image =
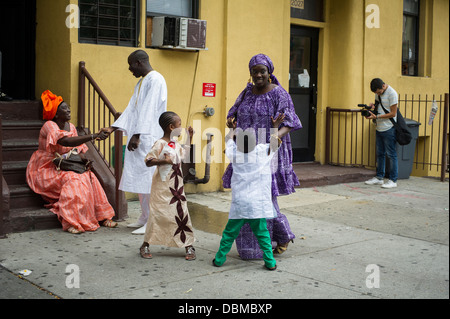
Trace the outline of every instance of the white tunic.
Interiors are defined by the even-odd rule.
[[[140,142],[139,146],[135,151],[131,152],[126,148],[125,152],[124,167],[119,189],[123,191],[135,193],[146,194],[150,193],[153,174],[156,168],[154,167],[147,167],[144,160],[147,155],[156,141],[163,136],[163,131],[160,127],[158,121],[161,114],[167,110],[167,87],[164,77],[156,71],[152,71],[138,82],[128,105],[124,112],[112,126],[122,130],[129,139],[135,134],[140,134]]]
[[[258,144],[252,152],[246,154],[238,151],[234,141],[231,139],[226,142],[226,156],[230,159],[233,169],[233,173],[231,179],[232,199],[230,211],[229,215],[229,219],[246,219],[275,218],[277,214],[273,206],[271,189],[272,181],[271,167],[270,163],[275,153],[274,151],[268,156],[269,144]]]

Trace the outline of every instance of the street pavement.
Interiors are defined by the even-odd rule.
[[[406,180],[399,180],[399,188],[387,190],[376,186],[368,186],[361,182],[298,189],[295,194],[279,198],[280,209],[287,216],[296,238],[284,254],[276,256],[278,267],[277,271],[266,271],[261,260],[241,261],[234,246],[225,264],[219,268],[213,267],[211,262],[218,248],[222,231],[227,221],[231,198],[231,192],[187,195],[196,238],[195,246],[197,257],[196,261],[184,261],[184,249],[152,246],[153,260],[144,260],[139,255],[139,248],[143,240],[143,235],[133,235],[126,225],[138,219],[140,211],[138,202],[129,202],[129,218],[114,229],[102,227],[97,231],[75,235],[56,229],[11,234],[5,239],[0,239],[0,299],[139,299],[186,299],[186,304],[195,299],[235,299],[246,300],[325,299],[449,299],[449,183],[430,178],[412,177]],[[19,275],[22,270],[32,271],[28,276]]]

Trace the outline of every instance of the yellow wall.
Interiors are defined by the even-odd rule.
[[[327,0],[327,12],[329,35],[328,47],[329,51],[329,69],[323,71],[329,82],[328,97],[330,107],[354,107],[357,103],[373,101],[373,94],[368,86],[372,78],[379,77],[396,89],[399,93],[420,94],[444,93],[448,91],[449,79],[448,75],[449,63],[448,47],[449,25],[448,11],[449,7],[449,2],[445,0],[422,0],[422,12],[428,16],[429,25],[422,27],[427,30],[420,37],[421,51],[427,57],[419,65],[419,77],[401,76],[402,35],[403,25],[403,1],[375,0],[347,0],[333,1]],[[374,28],[370,29],[365,26],[365,19],[368,14],[365,10],[368,4],[376,4],[380,9],[380,28]]]
[[[402,76],[401,69],[403,17],[403,2],[383,0],[344,0],[336,1],[328,0],[326,4],[325,23],[313,23],[292,19],[292,23],[320,28],[319,70],[316,160],[325,163],[325,114],[327,106],[338,108],[356,108],[357,103],[371,103],[375,95],[370,91],[369,82],[376,77],[381,78],[403,96],[407,94],[416,98],[420,95],[424,100],[426,95],[443,94],[449,91],[449,49],[449,20],[448,16],[449,2],[445,0],[421,0],[420,52],[419,76]],[[380,28],[366,28],[365,21],[367,16],[366,7],[370,4],[376,4],[380,10]],[[422,110],[418,144],[429,137],[431,130],[429,126],[425,132],[427,114]],[[413,175],[433,176],[440,173],[436,170],[432,171],[413,169]],[[422,151],[428,154],[433,149],[435,154],[440,145],[436,142],[429,144],[429,149]],[[335,131],[331,134],[336,137],[339,133]],[[432,158],[436,162],[438,158]]]
[[[318,118],[317,134],[323,134],[325,130],[325,112],[327,106],[338,108],[355,108],[358,103],[371,103],[374,99],[374,95],[370,90],[370,82],[373,78],[380,77],[403,96],[415,94],[416,99],[420,94],[424,100],[426,95],[443,94],[449,91],[449,40],[449,20],[448,16],[449,2],[445,0],[421,0],[420,54],[421,58],[419,65],[419,76],[402,76],[401,71],[403,16],[403,1],[373,0],[343,0],[337,1],[327,0],[326,23],[318,26],[322,28],[321,38],[326,40],[320,44],[326,52],[322,57],[319,52],[319,62],[327,67],[319,70],[319,78],[323,78],[325,83],[319,84],[326,89],[319,92]],[[380,28],[366,28],[365,19],[369,14],[365,9],[370,4],[377,4],[380,10]],[[324,135],[317,136],[316,159],[324,164],[325,158],[324,146],[325,140]],[[424,119],[429,114],[422,114],[422,123],[419,134],[423,134],[426,124]],[[415,175],[435,175],[440,173],[413,171]],[[435,143],[431,148],[436,150],[441,146]]]
[[[71,43],[69,42],[70,30],[64,26],[67,15],[65,11],[69,1],[37,0],[37,4],[36,17],[37,21],[36,38],[36,97],[40,97],[42,92],[48,89],[62,96],[67,100],[74,88],[71,85],[70,77],[71,71],[70,67],[71,47]]]
[[[249,77],[248,64],[251,57],[258,53],[269,54],[275,65],[275,71],[280,81],[287,84],[288,70],[285,66],[289,64],[289,25],[290,1],[258,0],[201,0],[200,19],[207,20],[207,51],[194,52],[145,48],[145,24],[142,24],[140,44],[139,48],[144,49],[149,54],[151,65],[165,77],[168,88],[168,108],[179,114],[185,123],[189,118],[189,125],[194,125],[193,120],[201,120],[201,127],[194,138],[194,142],[197,146],[197,158],[201,158],[201,152],[206,146],[206,132],[214,133],[213,152],[218,163],[211,164],[211,181],[205,185],[187,185],[187,191],[213,191],[221,188],[221,176],[226,167],[222,151],[226,115],[240,92],[244,89]],[[127,105],[137,81],[128,70],[127,56],[138,48],[132,48],[78,43],[78,29],[64,30],[61,37],[70,50],[70,58],[61,58],[61,63],[70,68],[69,76],[70,82],[64,81],[70,89],[64,90],[56,86],[54,91],[61,92],[69,100],[73,110],[73,119],[76,119],[78,96],[78,61],[85,61],[88,70],[117,110],[122,112]],[[202,97],[202,83],[216,83],[217,89],[215,98]],[[68,15],[63,8],[70,3],[77,3],[77,0],[63,0],[57,10],[61,15],[58,24]],[[206,118],[200,113],[205,106],[214,107],[217,113],[211,118]],[[204,162],[196,165],[197,177],[204,177]],[[51,65],[55,57],[39,62],[43,65]],[[47,85],[44,81],[36,91],[40,91]],[[142,20],[146,16],[143,9]],[[141,1],[144,9],[145,1]],[[66,43],[70,38],[70,46]]]
[[[178,113],[187,125],[193,125],[193,120],[201,120],[201,127],[194,140],[199,153],[206,144],[205,132],[209,131],[215,134],[213,151],[216,158],[224,159],[222,153],[226,114],[249,79],[248,63],[253,54],[264,53],[271,57],[275,66],[275,74],[284,87],[288,90],[290,30],[291,24],[320,28],[319,52],[316,160],[324,164],[325,157],[325,121],[326,107],[355,108],[358,103],[369,103],[374,99],[369,87],[370,79],[380,76],[400,93],[417,94],[444,93],[448,91],[448,19],[448,0],[424,0],[423,15],[428,23],[423,29],[421,77],[406,77],[401,75],[402,27],[402,1],[378,0],[325,0],[325,23],[290,18],[290,0],[201,0],[200,19],[207,20],[207,51],[193,52],[145,48],[145,22],[141,25],[139,47],[149,53],[151,65],[165,77],[168,88],[168,108]],[[137,81],[128,70],[127,57],[135,48],[78,43],[78,30],[66,28],[65,21],[69,13],[65,12],[67,4],[77,4],[78,0],[37,0],[36,83],[36,97],[45,89],[50,89],[65,98],[72,106],[74,123],[76,120],[78,97],[78,61],[85,61],[87,68],[118,111],[123,111],[127,105]],[[211,167],[211,181],[205,185],[188,185],[187,191],[214,191],[221,188],[221,177],[226,165],[222,163],[213,163]],[[381,29],[368,29],[365,25],[366,9],[367,4],[376,4],[380,7]],[[217,84],[216,98],[202,97],[202,85],[205,81]],[[215,108],[216,114],[209,119],[196,112],[201,112],[206,105]],[[198,178],[204,176],[204,162],[196,166]],[[145,0],[141,0],[143,9],[141,19],[145,21]]]

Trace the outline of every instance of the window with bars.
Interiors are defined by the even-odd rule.
[[[420,0],[404,0],[403,19],[403,31],[402,54],[402,75],[418,76],[419,47],[419,30],[420,8]]]
[[[199,0],[147,0],[147,16],[172,16],[193,18],[197,18],[198,12]]]
[[[80,20],[79,39],[80,43],[88,43],[109,45],[126,46],[133,47],[137,46],[139,9],[138,0],[79,0],[80,16]]]

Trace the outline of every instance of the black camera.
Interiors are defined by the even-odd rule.
[[[375,106],[373,110],[371,106],[364,104],[358,104],[358,107],[362,107],[363,108],[361,111],[361,115],[365,117],[369,117],[371,115],[370,112],[374,114],[374,115],[378,115],[377,106],[378,108],[379,102],[380,101],[375,101]]]

